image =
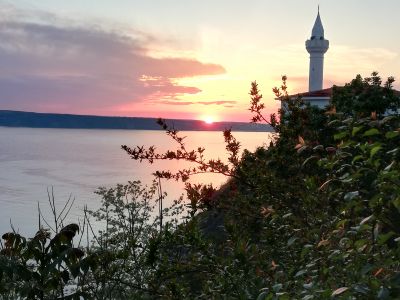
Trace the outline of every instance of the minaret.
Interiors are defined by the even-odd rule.
[[[324,31],[320,17],[319,10],[318,6],[318,14],[316,19],[312,30],[312,34],[310,39],[306,41],[305,45],[307,50],[310,54],[309,79],[309,91],[314,91],[323,89],[323,71],[324,53],[328,50],[329,46],[329,41],[324,38]]]

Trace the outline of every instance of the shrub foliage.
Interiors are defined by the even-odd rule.
[[[189,150],[179,132],[162,120],[160,124],[177,143],[177,149],[157,154],[155,147],[147,148],[122,146],[132,159],[151,162],[160,159],[190,160],[194,167],[176,172],[160,171],[155,174],[158,178],[181,180],[186,183],[188,201],[177,200],[172,208],[154,210],[153,203],[160,203],[166,195],[161,192],[159,182],[146,189],[137,182],[97,191],[103,200],[99,211],[86,213],[104,224],[104,229],[96,234],[90,247],[73,247],[73,238],[80,228],[73,224],[64,227],[51,238],[49,230],[41,228],[33,239],[27,239],[14,232],[4,234],[0,262],[0,299],[52,299],[56,298],[113,299],[331,299],[400,299],[400,164],[400,133],[399,100],[392,88],[393,77],[383,85],[376,72],[370,78],[363,79],[359,76],[343,88],[334,90],[333,103],[335,108],[321,110],[287,94],[285,76],[282,86],[273,90],[284,104],[279,113],[268,118],[263,115],[264,104],[256,82],[252,83],[250,94],[253,122],[266,122],[275,129],[275,135],[269,147],[260,147],[253,153],[245,150],[239,158],[240,145],[228,130],[223,133],[230,156],[228,162],[204,159],[204,147]],[[200,172],[215,172],[228,176],[227,183],[217,191],[212,185],[188,184],[190,176]],[[89,216],[82,230],[89,230]]]

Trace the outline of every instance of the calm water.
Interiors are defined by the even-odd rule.
[[[53,188],[57,207],[60,209],[71,194],[76,200],[69,217],[72,222],[82,218],[82,210],[85,204],[94,209],[99,206],[100,198],[92,192],[99,186],[111,187],[117,183],[125,183],[129,180],[140,180],[146,184],[150,184],[152,179],[152,172],[159,170],[176,170],[188,164],[183,162],[169,161],[158,162],[151,165],[147,163],[141,163],[131,160],[127,154],[119,148],[123,143],[130,146],[141,145],[147,146],[156,145],[157,150],[176,149],[176,144],[161,131],[49,129],[13,128],[0,127],[0,234],[10,230],[10,220],[16,229],[25,234],[33,234],[37,229],[38,220],[37,213],[38,201],[44,213],[48,214],[47,190]],[[206,157],[226,159],[226,152],[222,132],[184,132],[188,148],[206,147]],[[252,150],[268,141],[268,133],[249,133],[241,132],[233,134],[242,144],[244,148]],[[163,181],[163,188],[168,194],[169,201],[179,196],[183,190],[183,184]],[[192,181],[207,183],[212,182],[216,186],[227,180],[221,175],[197,175]]]

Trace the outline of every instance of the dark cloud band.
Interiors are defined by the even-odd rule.
[[[187,58],[157,58],[149,56],[146,41],[154,38],[142,34],[134,37],[117,30],[106,30],[93,26],[68,26],[61,22],[54,16],[52,22],[26,21],[19,18],[0,21],[0,91],[0,109],[45,110],[53,111],[59,109],[66,112],[83,110],[87,112],[93,108],[93,112],[110,110],[114,107],[163,99],[167,102],[185,94],[195,94],[202,91],[196,87],[179,85],[176,80],[180,78],[220,74],[225,72],[224,68],[217,64],[210,64]],[[232,104],[231,101],[198,102],[205,105],[214,104]]]

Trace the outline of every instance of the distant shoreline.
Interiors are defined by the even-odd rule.
[[[158,118],[128,117],[94,116],[90,115],[57,114],[53,113],[42,113],[6,110],[0,110],[0,127],[29,128],[48,128],[71,129],[100,129],[123,130],[163,130],[156,122]],[[242,122],[215,122],[207,125],[204,121],[198,120],[170,119],[166,119],[167,124],[181,131],[221,131],[229,128],[233,131],[252,132],[273,132],[272,128],[267,125]]]

